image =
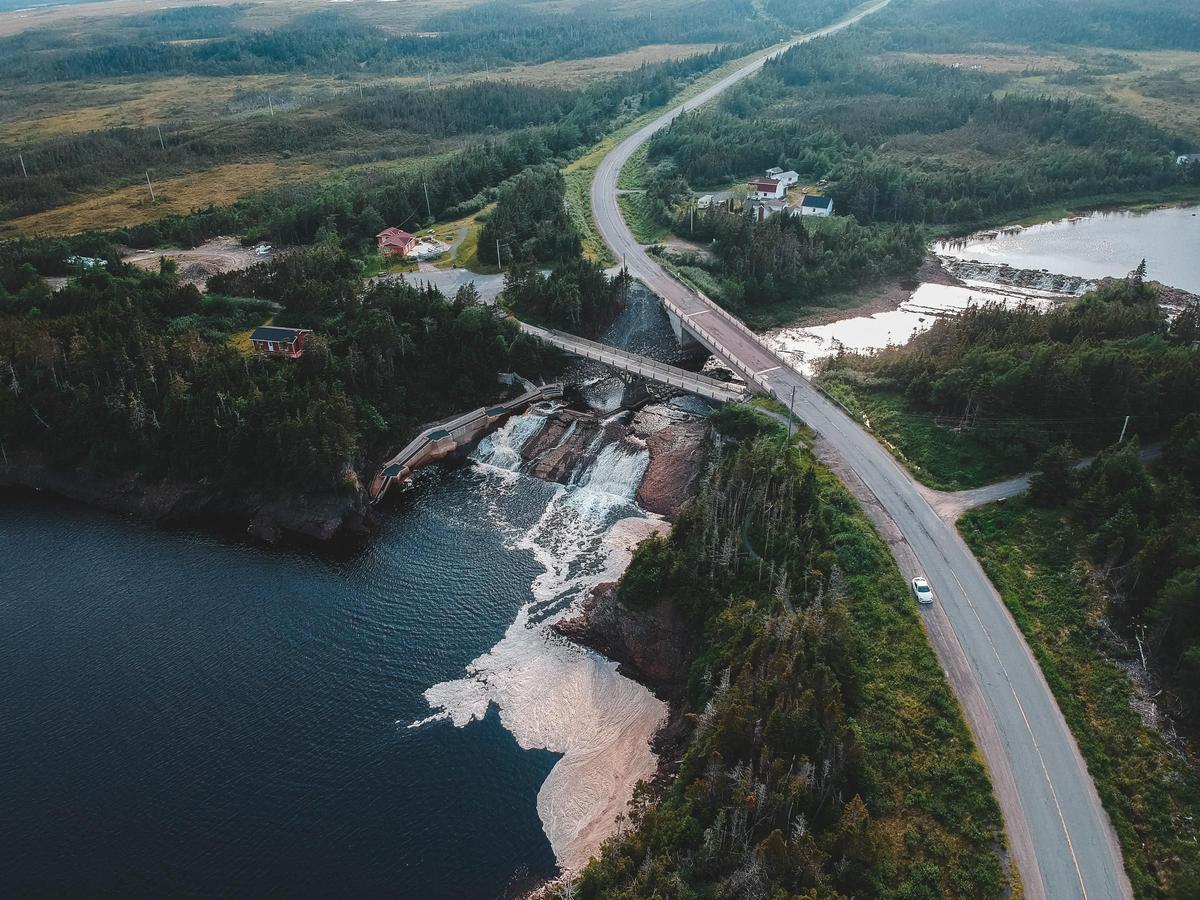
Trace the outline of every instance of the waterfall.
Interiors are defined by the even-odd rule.
[[[517,471],[522,464],[521,449],[542,427],[547,417],[540,413],[531,412],[510,417],[503,427],[482,439],[472,455],[472,459],[479,463],[510,471]]]
[[[582,488],[628,501],[634,498],[649,463],[649,452],[643,449],[628,448],[620,443],[612,443],[605,446],[588,469],[584,471],[577,483]]]

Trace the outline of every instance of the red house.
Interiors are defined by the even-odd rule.
[[[402,255],[407,255],[417,242],[417,238],[412,234],[394,227],[390,227],[377,234],[378,249],[380,253]]]
[[[306,336],[312,330],[269,326],[260,326],[249,337],[256,351],[264,355],[283,356],[293,359],[302,356]]]

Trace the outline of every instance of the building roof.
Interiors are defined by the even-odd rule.
[[[772,167],[766,170],[766,175],[769,177],[776,177],[784,172],[781,168],[776,166],[777,167]]]
[[[793,170],[786,171],[781,171],[776,173],[775,177],[780,180],[788,179],[795,181],[799,179],[799,174]]]
[[[802,201],[802,206],[815,209],[828,209],[832,207],[832,197],[820,196],[806,195]]]
[[[756,190],[762,192],[775,192],[780,187],[780,182],[771,178],[756,178],[747,183]]]
[[[415,240],[415,235],[395,227],[389,227],[377,234],[377,238],[385,243],[391,243],[406,244]]]
[[[301,334],[310,333],[310,330],[272,326],[260,326],[253,331],[249,338],[253,341],[262,341],[291,342],[297,336]]]

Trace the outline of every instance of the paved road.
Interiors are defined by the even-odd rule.
[[[600,235],[635,276],[662,298],[669,311],[687,321],[689,329],[739,373],[786,403],[819,434],[840,466],[836,466],[882,527],[895,528],[889,540],[906,576],[921,571],[929,577],[940,599],[933,609],[922,614],[933,645],[960,700],[989,769],[1027,898],[1127,898],[1132,896],[1115,835],[1082,758],[1041,673],[1007,609],[951,523],[938,516],[907,472],[863,429],[738,322],[668,275],[637,243],[621,217],[617,201],[617,175],[630,156],[647,139],[681,113],[702,104],[760,68],[770,52],[623,140],[600,164],[590,195]],[[881,2],[848,19],[799,40],[809,40],[844,28],[885,5]]]
[[[504,284],[504,274],[477,274],[463,268],[448,268],[377,276],[371,280],[390,281],[402,280],[418,287],[428,284],[440,290],[443,295],[452,298],[459,288],[473,282],[483,302],[489,305],[495,304]]]

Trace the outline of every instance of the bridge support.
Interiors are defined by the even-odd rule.
[[[702,346],[698,340],[684,327],[681,319],[674,313],[667,309],[667,314],[674,334],[678,344],[682,350],[689,351],[693,351]]]

